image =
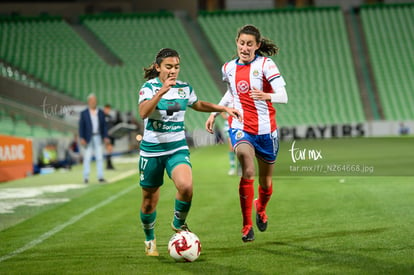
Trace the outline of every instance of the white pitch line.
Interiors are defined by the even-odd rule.
[[[81,219],[87,215],[104,206],[133,190],[133,189],[138,187],[138,183],[131,186],[114,195],[92,207],[86,210],[80,214],[71,218],[71,219],[66,222],[62,224],[57,226],[51,230],[45,233],[36,239],[28,243],[22,247],[6,255],[0,257],[0,263],[11,258],[28,250],[41,243],[50,237],[61,231],[68,226],[73,224]]]
[[[138,170],[136,169],[132,169],[130,170],[129,170],[114,177],[108,180],[110,181],[107,182],[112,183],[116,181],[120,180],[129,176],[136,174],[138,175]],[[137,179],[138,181],[138,177],[137,175]]]

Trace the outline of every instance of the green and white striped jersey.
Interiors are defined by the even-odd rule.
[[[192,106],[198,99],[192,87],[187,83],[177,80],[175,86],[171,87],[169,91],[163,95],[156,108],[144,121],[144,132],[143,139],[140,146],[140,155],[146,157],[153,157],[171,154],[180,150],[188,149],[185,134],[185,127],[184,122],[187,106]],[[139,93],[139,104],[145,100],[149,100],[161,89],[162,85],[158,77],[151,79],[144,83]]]

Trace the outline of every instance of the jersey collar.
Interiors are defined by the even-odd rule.
[[[248,65],[255,61],[259,55],[257,54],[256,54],[253,60],[247,63],[241,63],[239,62],[240,58],[237,58],[236,60],[236,64],[239,65]]]

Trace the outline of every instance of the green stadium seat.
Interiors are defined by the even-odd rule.
[[[11,118],[7,116],[3,116],[1,119],[0,124],[0,134],[11,135],[15,134],[14,133],[15,127],[14,122]]]
[[[373,72],[377,87],[380,100],[385,118],[389,120],[405,120],[414,119],[414,98],[412,90],[414,86],[414,79],[412,75],[414,69],[413,65],[414,55],[414,34],[412,27],[414,24],[414,4],[397,4],[393,5],[363,6],[361,9],[361,18],[366,39]]]
[[[33,133],[32,132],[32,127],[24,121],[22,120],[15,122],[15,126],[14,135],[16,136],[27,137],[31,137]]]

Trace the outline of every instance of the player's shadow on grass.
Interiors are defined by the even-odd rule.
[[[352,235],[364,235],[369,234],[367,235],[385,232],[388,228],[383,227],[385,228],[377,228],[373,229],[359,230],[347,231],[345,230],[341,231],[329,232],[322,235],[309,236],[305,237],[301,237],[290,239],[294,242],[308,241],[313,240],[330,238],[335,237],[340,237]]]
[[[236,266],[231,264],[227,265],[223,265],[215,263],[216,259],[209,260],[209,252],[203,253],[203,251],[199,258],[194,262],[175,262],[171,257],[167,256],[163,256],[155,257],[160,263],[169,265],[175,268],[181,268],[185,274],[191,273],[196,275],[201,274],[251,274],[264,275],[265,273],[258,271],[253,268],[249,270],[245,268],[240,268]],[[231,256],[231,254],[228,255]]]
[[[395,263],[384,260],[380,260],[367,256],[361,255],[363,251],[390,251],[391,249],[387,247],[382,248],[378,247],[368,248],[355,248],[355,253],[346,253],[341,245],[334,246],[330,246],[325,249],[318,244],[317,240],[347,236],[358,235],[366,235],[368,236],[384,232],[388,228],[376,228],[374,229],[347,231],[340,231],[332,232],[320,235],[305,237],[292,238],[286,241],[269,241],[262,245],[258,250],[285,258],[299,259],[301,261],[307,261],[312,265],[318,263],[321,265],[328,265],[347,266],[355,270],[357,269],[364,273],[371,273],[376,271],[380,271],[384,273],[407,273],[412,270],[413,266]],[[312,243],[305,245],[301,245],[300,242],[314,241],[318,247],[312,247]]]

